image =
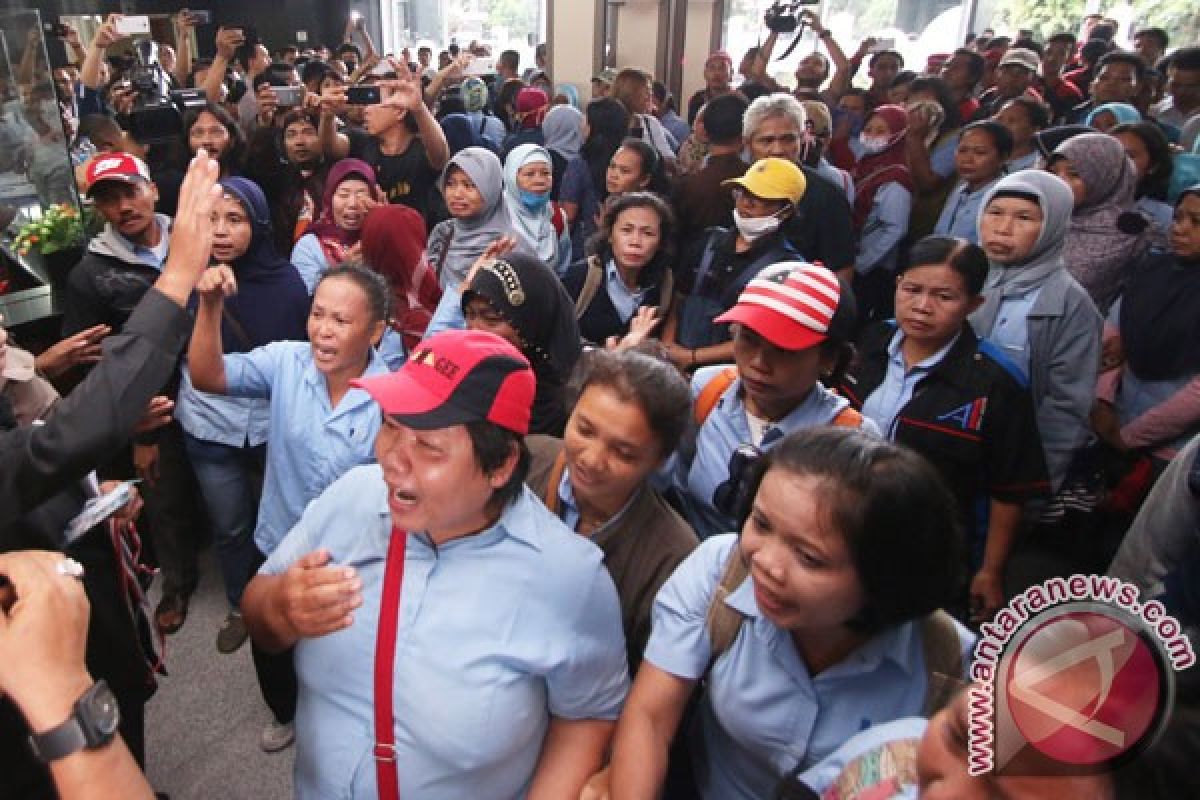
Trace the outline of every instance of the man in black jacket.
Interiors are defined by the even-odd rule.
[[[856,249],[850,208],[843,190],[821,175],[817,171],[802,164],[801,151],[804,140],[806,116],[802,104],[789,94],[775,94],[758,98],[748,107],[743,120],[743,137],[749,151],[751,164],[765,157],[787,158],[802,167],[807,188],[792,217],[783,228],[785,236],[806,261],[821,263],[833,271],[842,271],[842,277],[848,280],[852,275]]]
[[[217,163],[201,155],[190,169],[182,189],[171,255],[162,271],[123,326],[123,330],[104,341],[104,357],[83,382],[63,400],[43,426],[17,426],[6,401],[0,402],[0,551],[47,547],[27,522],[50,502],[58,503],[60,493],[73,491],[86,475],[126,443],[149,403],[171,376],[190,331],[191,319],[184,307],[207,262],[211,244]],[[0,706],[0,796],[29,798],[54,797],[45,770],[37,765],[23,740],[28,731],[7,699]],[[96,626],[101,608],[123,610],[125,601],[109,581],[116,563],[115,553],[101,554],[97,540],[88,543],[99,571],[107,567],[110,573],[84,577]],[[139,650],[113,651],[121,645],[104,638],[104,628],[93,628],[98,647],[89,650],[89,669],[95,676],[115,680],[122,666],[136,665]],[[139,718],[150,687],[117,697],[122,712]],[[118,640],[127,644],[130,633]]]
[[[86,174],[87,192],[108,224],[90,243],[86,254],[69,275],[64,306],[63,336],[69,336],[98,324],[106,324],[116,331],[122,330],[130,314],[156,280],[167,257],[171,218],[153,211],[159,195],[145,164],[133,155],[114,153],[90,162]],[[174,421],[157,431],[138,436],[133,447],[133,465],[142,484],[152,541],[163,575],[163,596],[155,616],[158,627],[168,634],[178,630],[186,616],[188,600],[197,583],[196,543],[201,533],[196,524],[200,512],[195,500],[199,493],[186,455],[180,426]],[[174,373],[164,393],[174,399],[180,377]]]

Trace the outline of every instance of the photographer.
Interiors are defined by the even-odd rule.
[[[202,88],[210,101],[214,103],[221,102],[221,88],[227,68],[233,64],[241,69],[247,87],[253,86],[258,75],[266,70],[271,64],[270,54],[257,38],[257,34],[251,29],[220,27],[215,38],[216,52]],[[253,130],[259,112],[257,95],[248,89],[238,101],[238,119],[243,128],[248,131]],[[248,37],[247,30],[253,35]]]
[[[397,73],[397,78],[378,81],[383,101],[365,107],[365,132],[350,131],[349,135],[336,131],[336,114],[345,108],[346,88],[330,87],[322,94],[319,132],[325,157],[332,160],[350,157],[361,159],[374,168],[379,185],[390,203],[404,203],[426,216],[428,221],[431,192],[439,175],[449,158],[449,148],[443,131],[424,101],[419,80],[413,76],[407,65],[388,59]]]

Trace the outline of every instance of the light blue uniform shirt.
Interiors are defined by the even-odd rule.
[[[1003,353],[1027,375],[1030,375],[1030,364],[1028,326],[1028,317],[1040,292],[1040,287],[1036,287],[1021,295],[1016,295],[1003,298],[994,321],[992,330],[981,335],[1000,347]]]
[[[1023,156],[1019,156],[1012,159],[1007,162],[1006,167],[1007,174],[1012,174],[1016,172],[1028,169],[1032,169],[1036,167],[1040,154],[1036,149],[1031,152]]]
[[[379,408],[365,391],[352,388],[343,396],[336,409],[331,407],[326,380],[314,364],[309,342],[278,341],[246,353],[223,356],[227,390],[229,396],[267,398],[271,407],[264,481],[254,542],[262,553],[269,555],[300,517],[308,503],[352,467],[374,461],[374,441],[382,420]],[[385,374],[388,370],[381,357],[372,349],[371,361],[362,376]]]
[[[234,447],[257,446],[267,441],[270,416],[269,402],[261,398],[234,397],[203,392],[196,389],[192,383],[189,371],[185,365],[182,371],[181,384],[176,398],[175,417],[186,432],[197,439]]]
[[[403,336],[389,325],[385,327],[382,338],[378,347],[378,351],[390,371],[397,371],[406,363],[408,355]]]
[[[965,182],[960,181],[950,193],[934,228],[933,234],[953,236],[965,239],[974,244],[978,244],[977,222],[984,197],[999,180],[1000,176],[975,191],[970,191]]]
[[[882,382],[868,397],[862,406],[862,413],[873,421],[888,439],[893,439],[895,418],[911,399],[917,385],[941,362],[957,340],[958,334],[949,343],[936,353],[907,369],[901,349],[905,334],[897,329],[888,346],[888,368]]]
[[[460,286],[444,288],[442,296],[432,316],[423,338],[428,338],[444,330],[466,330],[466,320],[462,308],[462,292]]]
[[[874,195],[872,206],[862,230],[855,266],[857,272],[864,275],[877,269],[884,269],[890,272],[895,270],[899,244],[908,231],[912,200],[911,192],[898,183],[892,182],[880,187]]]
[[[947,178],[956,173],[956,153],[961,136],[960,132],[955,132],[943,142],[935,146],[930,155],[930,165],[933,172],[943,178]]]
[[[606,270],[606,291],[613,306],[624,323],[628,323],[644,300],[646,291],[642,289],[631,290],[622,279],[618,271],[614,260],[610,258],[607,263]]]
[[[322,272],[329,268],[329,263],[316,235],[310,233],[302,236],[296,243],[291,254],[290,259],[305,284],[310,296],[314,293],[318,281]]]
[[[746,416],[746,408],[742,398],[740,379],[735,379],[719,400],[695,435],[695,453],[690,464],[677,454],[664,469],[672,471],[676,487],[683,499],[686,518],[701,539],[736,529],[736,521],[718,511],[713,505],[713,496],[718,487],[728,479],[730,457],[741,444],[753,444],[767,449],[786,435],[797,430],[828,424],[850,403],[817,383],[807,397],[787,416],[769,425],[761,442],[754,442]],[[694,374],[691,385],[693,404],[706,385],[724,370],[725,366],[701,368]],[[879,431],[873,422],[864,418],[861,430],[878,436]]]
[[[551,718],[616,720],[629,686],[618,596],[596,546],[570,531],[526,488],[492,528],[435,547],[424,534],[410,535],[406,550],[394,675],[395,736],[401,797],[440,800],[521,798],[527,793]],[[301,640],[294,651],[299,690],[296,720],[295,796],[300,799],[377,798],[373,741],[373,668],[383,576],[391,524],[381,467],[373,464],[352,469],[314,501],[261,570],[279,575],[301,556],[321,547],[331,550],[335,564],[354,567],[362,581],[364,605],[354,613],[351,627],[322,637]]]
[[[876,724],[920,714],[925,702],[927,679],[919,622],[907,622],[880,632],[840,662],[811,677],[788,631],[777,627],[758,610],[750,577],[724,601],[746,617],[731,647],[713,663],[701,709],[703,744],[693,740],[693,752],[702,745],[708,772],[697,777],[705,800],[761,800],[770,796],[782,775],[798,766],[812,766],[832,753],[852,736]],[[705,540],[676,570],[657,595],[645,660],[661,670],[687,680],[700,679],[713,654],[706,622],[707,610],[738,536],[730,534]],[[964,666],[969,664],[974,636],[956,623],[962,644]]]

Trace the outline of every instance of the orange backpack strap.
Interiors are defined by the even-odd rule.
[[[544,488],[544,494],[543,501],[548,510],[557,516],[559,511],[559,502],[558,487],[562,479],[565,469],[565,451],[561,449],[555,459],[547,478],[547,482]]]
[[[840,427],[860,428],[862,424],[862,414],[851,406],[847,406],[838,413],[831,422],[832,425]]]
[[[694,405],[694,419],[698,427],[702,426],[724,393],[732,384],[737,376],[736,366],[729,366],[719,373],[699,392]]]

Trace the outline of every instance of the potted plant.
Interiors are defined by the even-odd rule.
[[[61,285],[70,271],[82,256],[82,248],[90,221],[80,214],[78,209],[66,202],[49,206],[43,215],[22,225],[14,238],[12,249],[23,259],[33,263],[40,263],[53,283]]]

